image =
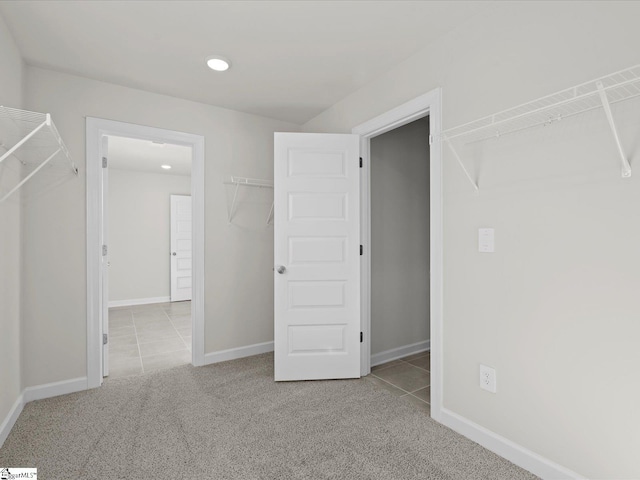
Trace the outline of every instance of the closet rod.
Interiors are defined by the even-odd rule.
[[[473,180],[458,153],[457,148],[461,145],[469,145],[524,131],[531,128],[552,124],[564,119],[602,108],[615,142],[622,169],[622,178],[631,178],[632,170],[628,157],[625,153],[610,105],[630,99],[640,97],[640,64],[600,78],[574,86],[546,96],[443,131],[439,135],[440,140],[446,142],[474,189],[478,191],[478,184]],[[457,147],[453,147],[453,140],[457,140]]]
[[[451,140],[461,137],[465,143],[472,143],[498,137],[562,119],[602,107],[600,91],[603,90],[612,95],[607,103],[614,103],[640,96],[640,64],[633,67],[575,86],[493,114],[488,116],[447,129],[441,132],[440,136],[442,140]]]

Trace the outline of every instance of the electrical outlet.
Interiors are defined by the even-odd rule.
[[[492,393],[496,393],[496,372],[493,368],[480,364],[480,376],[479,380],[480,388],[488,391]]]

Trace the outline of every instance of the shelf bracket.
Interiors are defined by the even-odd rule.
[[[46,120],[23,138],[11,148],[3,154],[0,158],[0,163],[6,159],[31,138],[37,133],[45,126],[49,124]],[[51,158],[56,155],[54,154]]]
[[[16,191],[23,185],[40,170],[52,159],[60,152],[62,151],[62,149],[58,149],[42,163],[36,168],[27,176],[3,197],[0,199],[0,203],[4,202],[4,201]]]
[[[238,191],[240,184],[236,182],[234,194],[231,206],[229,213],[228,222],[230,226],[231,222],[234,212]]]
[[[631,177],[631,166],[626,156],[620,140],[613,116],[608,98],[602,82],[598,81],[596,84],[604,110],[617,146],[622,165],[622,177],[627,178]]]
[[[270,221],[272,217],[272,215],[274,211],[274,203],[273,201],[270,209],[269,214],[270,215],[268,215],[266,224],[269,225]]]
[[[274,188],[273,181],[268,180],[245,178],[247,177],[241,177],[231,176],[231,180],[222,183],[235,186],[233,198],[230,209],[228,213],[228,222],[230,226],[236,208],[238,191],[240,186],[263,188]],[[271,220],[274,208],[274,204],[272,203],[270,212],[265,225],[269,225],[270,220]]]
[[[470,183],[472,184],[476,192],[479,191],[478,185],[477,184],[472,178],[467,169],[464,165],[461,159],[451,143],[448,139],[445,139],[445,141],[449,147],[452,153],[461,167]]]

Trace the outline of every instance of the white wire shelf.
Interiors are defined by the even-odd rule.
[[[243,177],[235,176],[231,176],[229,181],[222,182],[225,184],[230,185],[235,185],[235,189],[231,206],[229,210],[228,218],[228,222],[230,225],[235,211],[238,191],[240,186],[263,188],[269,188],[273,189],[274,185],[273,181],[267,180]],[[274,204],[272,203],[267,219],[266,223],[268,226],[273,214]]]
[[[640,64],[633,67],[561,91],[515,107],[442,131],[439,138],[447,144],[477,190],[477,186],[471,178],[452,144],[454,140],[465,145],[481,142],[524,131],[530,128],[552,124],[567,118],[597,109],[603,108],[616,142],[622,166],[622,177],[631,177],[631,168],[620,141],[611,110],[609,105],[640,96]]]
[[[49,114],[40,113],[0,106],[0,168],[9,168],[9,161],[16,161],[20,179],[17,184],[0,192],[0,203],[4,201],[36,174],[41,171],[64,172],[72,172],[77,175],[78,171]]]

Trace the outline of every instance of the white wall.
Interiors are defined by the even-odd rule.
[[[50,113],[80,170],[79,176],[56,188],[43,191],[26,206],[23,247],[25,252],[23,309],[25,331],[31,350],[39,353],[25,358],[25,382],[27,386],[86,376],[86,268],[85,147],[85,116],[91,116],[197,134],[205,137],[205,352],[212,352],[273,340],[273,229],[265,225],[270,203],[251,203],[241,199],[234,223],[227,226],[227,186],[223,185],[223,176],[231,174],[265,179],[273,178],[273,131],[296,131],[298,126],[251,115],[28,66],[26,98],[28,108]]]
[[[371,246],[371,353],[375,354],[429,340],[429,141],[429,127],[428,118],[423,118],[371,139]]]
[[[116,169],[109,169],[109,227],[108,236],[110,268],[109,269],[109,300],[121,302],[129,300],[151,299],[170,296],[170,195],[191,195],[191,176],[150,173]]]
[[[21,259],[21,222],[20,191],[16,193],[0,205],[0,370],[0,425],[4,421],[21,392],[20,285],[21,281],[20,263]],[[0,17],[0,105],[15,108],[22,108],[23,86],[23,63],[19,52],[1,16]],[[0,164],[0,185],[4,192],[17,181],[17,175]],[[4,149],[0,148],[0,152],[4,153]]]
[[[638,209],[640,202],[640,103],[632,102],[615,108],[625,146],[636,169],[631,179],[622,181],[614,144],[601,111],[519,136],[501,138],[498,143],[465,150],[463,156],[480,182],[481,191],[475,195],[458,165],[445,148],[443,182],[444,200],[444,407],[544,457],[590,478],[640,478],[640,424],[636,412],[640,397],[637,368],[640,363],[640,265]],[[638,64],[640,2],[502,2],[495,11],[466,23],[306,124],[304,130],[342,132],[436,87],[443,87],[443,127],[448,128],[633,65]],[[483,362],[497,369],[498,393],[493,395],[478,389],[478,365]],[[477,253],[477,228],[496,228],[496,254]]]

